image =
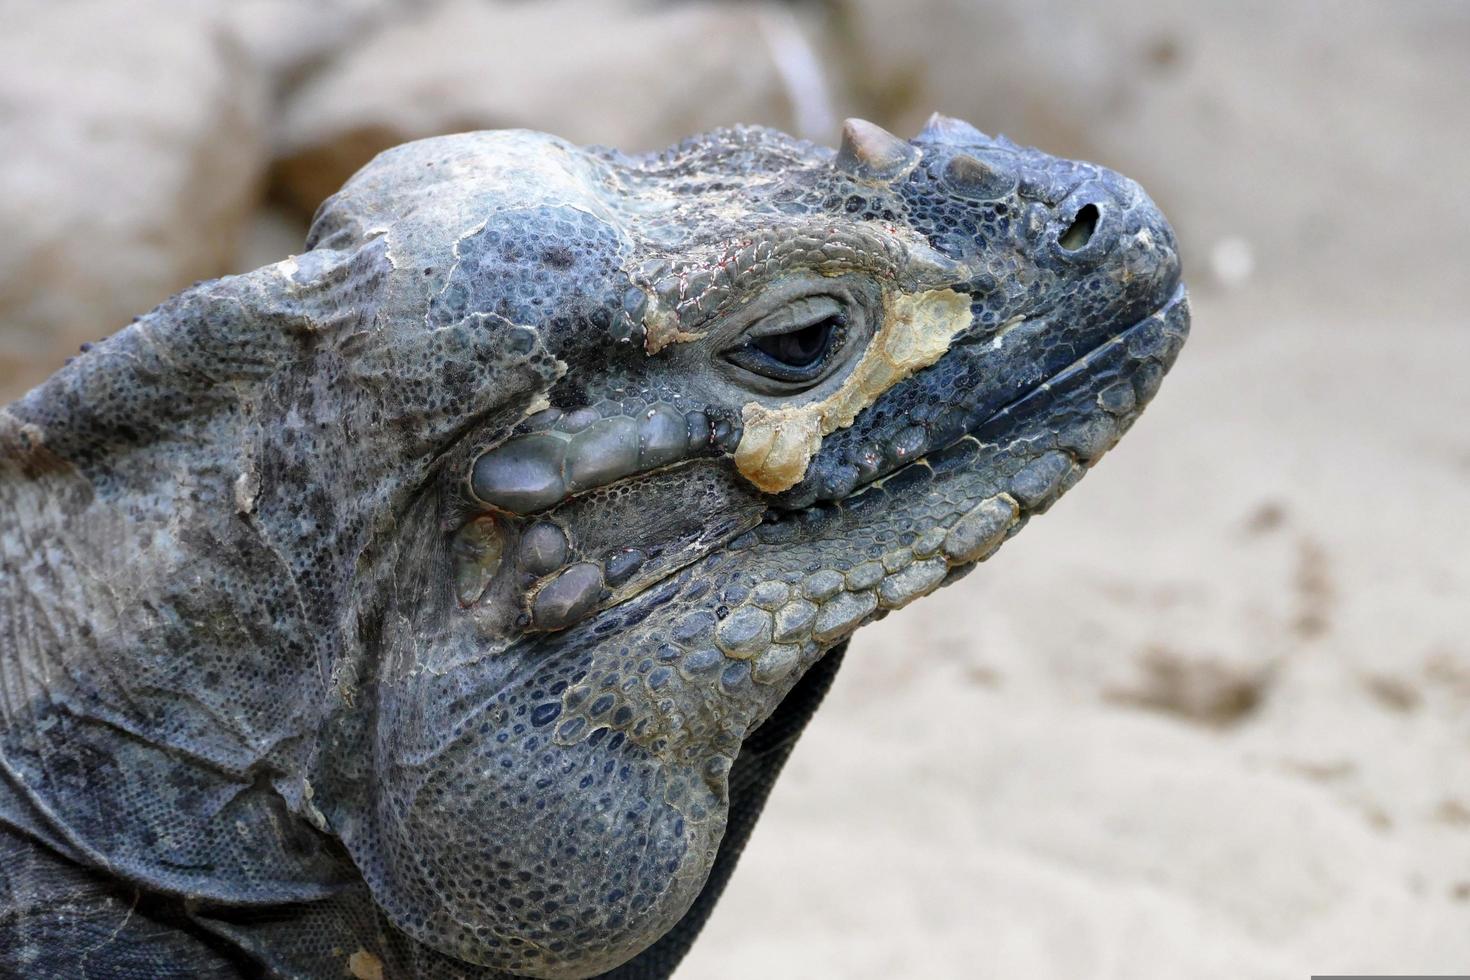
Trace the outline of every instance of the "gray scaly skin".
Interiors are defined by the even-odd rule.
[[[837,152],[757,127],[715,131],[651,156],[630,156],[524,131],[470,133],[409,144],[380,155],[320,209],[305,253],[245,275],[199,284],[84,354],[0,416],[0,973],[31,976],[579,977],[663,978],[673,969],[714,903],[775,777],[855,629],[965,574],[1075,483],[1138,417],[1185,340],[1189,321],[1171,229],[1136,184],[1099,166],[1060,160],[939,116],[912,142],[853,119]]]

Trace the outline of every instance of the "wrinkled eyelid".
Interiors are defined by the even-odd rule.
[[[746,332],[746,336],[751,338],[769,336],[798,331],[832,317],[845,320],[848,312],[846,304],[834,297],[826,295],[814,295],[797,299],[757,321]]]
[[[845,317],[838,313],[828,315],[808,325],[787,332],[751,336],[747,343],[794,370],[817,370],[826,359],[839,352],[845,340]],[[796,341],[800,355],[806,355],[806,341],[818,346],[811,354],[810,361],[799,364],[785,358],[772,346],[779,348],[782,343]]]

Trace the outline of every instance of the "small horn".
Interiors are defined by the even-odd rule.
[[[931,141],[976,142],[984,142],[988,140],[985,134],[962,120],[935,112],[930,117],[918,138]]]
[[[1008,194],[1015,188],[1016,180],[1012,174],[1003,171],[967,153],[959,153],[953,157],[945,167],[943,177],[947,186],[958,194],[977,200],[993,200]]]
[[[910,170],[918,160],[921,153],[906,141],[875,124],[858,118],[851,118],[844,121],[841,144],[836,159],[836,167],[862,179],[892,179]]]

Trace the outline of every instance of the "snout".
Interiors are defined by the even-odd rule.
[[[1180,263],[1175,234],[1159,208],[1135,182],[1109,171],[1101,171],[1098,176],[1081,182],[1051,209],[1041,243],[1058,262],[1084,276],[1092,269],[1104,272],[1124,299],[1127,307],[1147,312],[1155,310],[1174,295],[1180,280]]]

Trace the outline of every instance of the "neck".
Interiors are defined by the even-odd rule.
[[[236,902],[310,898],[338,876],[332,858],[296,815],[306,811],[304,777],[325,706],[336,639],[325,596],[303,588],[299,523],[277,522],[267,510],[283,498],[263,471],[269,459],[256,417],[267,393],[260,358],[282,354],[283,344],[257,347],[249,364],[221,362],[223,330],[210,331],[218,297],[197,291],[184,296],[80,358],[0,416],[0,818],[79,863],[169,891]],[[259,837],[218,854],[221,826]]]

